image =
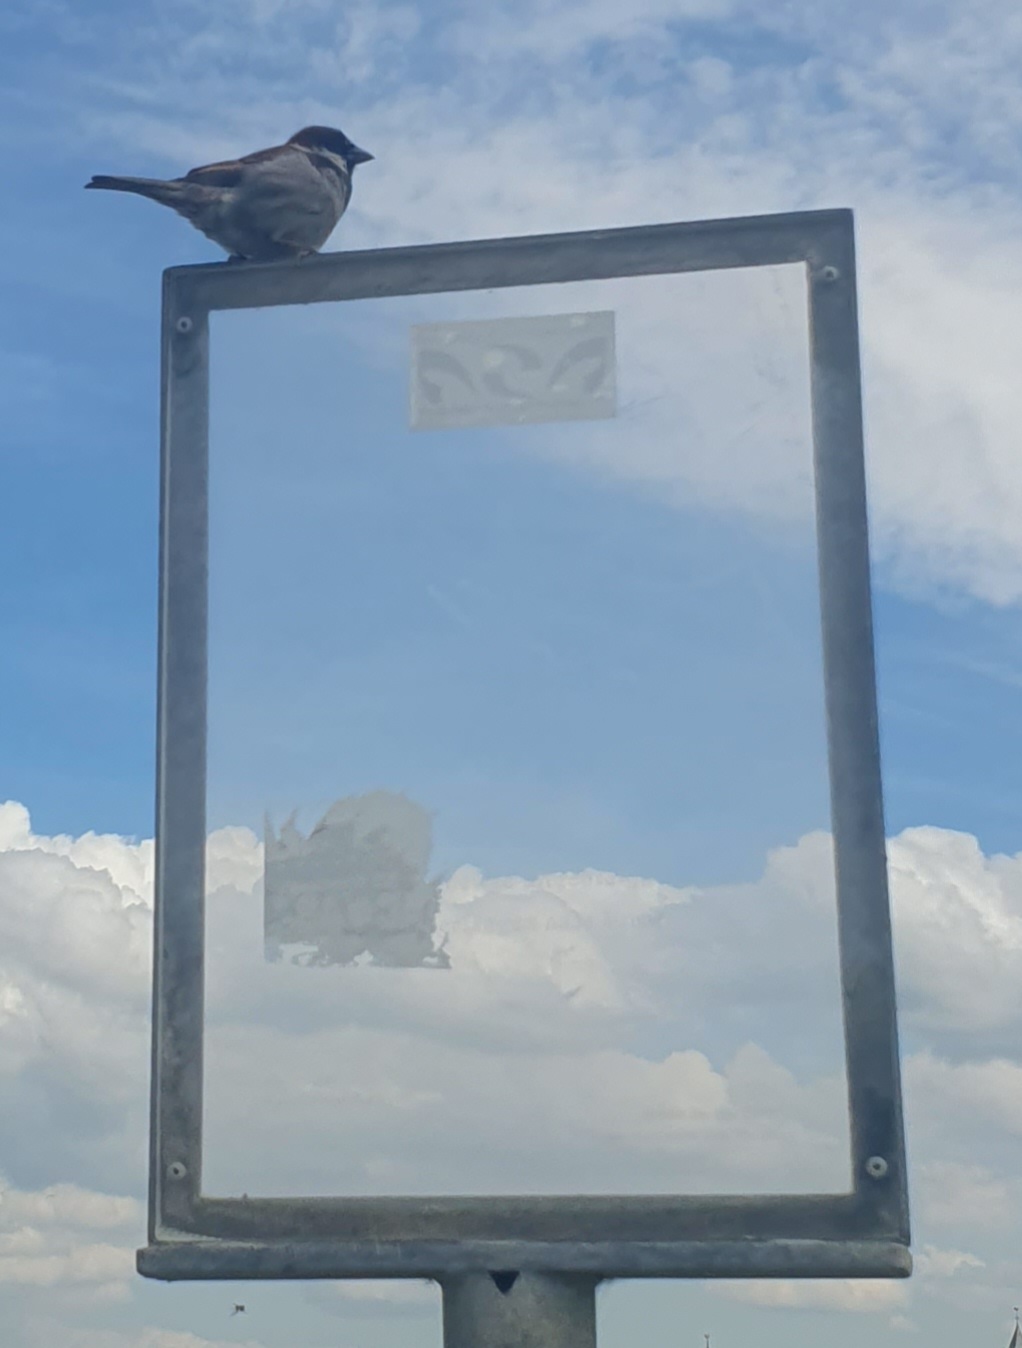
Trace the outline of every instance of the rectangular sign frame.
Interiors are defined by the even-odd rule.
[[[437,1277],[497,1269],[610,1277],[901,1277],[910,1274],[908,1201],[877,720],[864,464],[853,218],[849,210],[818,211],[332,254],[296,263],[218,264],[171,268],[164,275],[162,334],[162,447],[157,802],[149,1244],[137,1253],[140,1273],[162,1279]],[[209,314],[218,311],[803,263],[808,279],[812,413],[825,689],[853,1179],[851,1192],[835,1194],[265,1198],[204,1196],[201,1187],[203,1054],[208,522]]]

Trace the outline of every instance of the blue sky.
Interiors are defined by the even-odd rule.
[[[769,1343],[1006,1340],[1020,1287],[1016,1117],[1022,1117],[1022,831],[1022,626],[1022,471],[1017,442],[1021,23],[1008,0],[757,6],[738,0],[521,0],[511,4],[226,0],[223,5],[11,0],[0,14],[0,150],[7,193],[0,225],[0,624],[1,800],[0,901],[0,1066],[11,1111],[0,1131],[0,1277],[10,1291],[0,1322],[14,1348],[60,1339],[78,1348],[209,1348],[228,1342],[397,1344],[436,1342],[435,1306],[354,1289],[245,1289],[259,1316],[223,1319],[232,1289],[151,1287],[129,1274],[144,1187],[145,961],[153,808],[159,288],[162,267],[218,257],[202,236],[151,203],[81,191],[92,172],[166,173],[278,141],[306,122],[337,123],[374,153],[330,248],[353,248],[830,206],[853,206],[857,218],[882,738],[905,1031],[919,1273],[911,1286],[625,1287],[602,1298],[606,1343],[636,1344],[637,1324],[724,1344],[754,1333]],[[214,579],[212,826],[259,826],[263,807],[310,822],[333,796],[377,787],[404,790],[435,813],[436,866],[450,884],[444,908],[479,1037],[473,1046],[439,993],[410,992],[400,1013],[433,1026],[429,1062],[455,1096],[482,1044],[480,1098],[499,1114],[502,1071],[524,1094],[541,1089],[544,1055],[502,1058],[501,1005],[532,1044],[557,1043],[580,1100],[604,1100],[586,1054],[610,1053],[602,1071],[637,1101],[635,1118],[607,1116],[635,1145],[620,1154],[659,1184],[664,1142],[650,1121],[677,1096],[731,1102],[725,1152],[693,1151],[686,1160],[740,1183],[748,1100],[772,1100],[818,1174],[833,1161],[832,921],[825,906],[827,852],[812,553],[806,531],[804,318],[797,278],[764,276],[532,295],[481,296],[296,315],[234,314],[214,326]],[[606,308],[617,312],[623,412],[612,424],[412,435],[404,422],[410,322]],[[260,860],[254,839],[217,834],[221,924],[244,920]],[[640,993],[667,997],[674,986],[692,994],[668,1028],[707,1060],[632,1061],[633,1036],[653,1033]],[[243,1064],[273,1050],[244,1019],[244,967],[225,948],[219,1028]],[[428,1096],[424,1063],[393,1041],[391,1086]],[[267,983],[283,1013],[323,1018],[341,1004]],[[353,1152],[382,1125],[368,1097],[352,1108]],[[813,1001],[820,1041],[805,1031],[784,980]],[[479,1174],[500,1167],[500,1129],[477,1147]],[[523,1139],[537,1173],[554,1165],[539,1139]],[[783,1129],[759,1158],[784,1170]],[[726,914],[743,915],[731,968]],[[223,1092],[257,1090],[242,1066]],[[272,1146],[272,1119],[241,1160]],[[578,1164],[606,1161],[601,1133]],[[733,998],[715,1042],[713,1006]]]
[[[195,21],[191,43],[211,51],[208,67],[195,57],[201,88],[182,114],[164,107],[186,75],[187,52],[160,64],[158,23],[124,32],[115,6],[95,7],[85,28],[56,6],[9,13],[8,170],[14,189],[5,228],[17,232],[17,245],[4,249],[7,296],[0,335],[8,362],[4,399],[11,452],[5,466],[4,563],[25,581],[4,597],[4,619],[17,655],[3,669],[5,701],[20,708],[8,746],[8,768],[44,828],[145,833],[149,826],[152,698],[158,270],[163,263],[211,257],[205,242],[168,216],[133,201],[74,198],[70,184],[96,164],[170,170],[151,143],[195,135],[189,123],[213,117],[212,70],[223,67],[241,91],[263,78],[272,96],[287,85],[287,69],[328,25],[329,7],[265,7],[263,24],[251,16],[252,57],[228,57],[219,31],[187,6],[168,12],[163,23]],[[1011,759],[1012,719],[1002,708],[1015,662],[1011,615],[971,605],[953,592],[937,607],[930,600],[944,576],[927,576],[925,603],[886,590],[881,564],[878,614],[889,808],[893,827],[923,818],[969,827],[993,850],[1012,845],[996,802],[1006,785],[990,781]],[[716,24],[710,7],[689,25],[680,13],[667,25],[676,42],[658,54],[663,66],[678,71],[702,60],[726,63],[751,83],[795,71],[819,117],[852,115],[823,94],[842,72],[801,33],[751,31],[732,17]],[[636,136],[669,95],[667,70],[648,68],[651,37],[640,29],[624,43],[603,30],[569,75],[579,87],[600,80],[623,110],[617,136]],[[400,53],[411,97],[445,96],[435,43],[443,16],[399,7],[400,23],[418,30],[408,43],[381,37],[351,116],[397,87],[397,72],[383,54]],[[919,155],[917,170],[965,179],[962,149],[947,135],[934,157]],[[611,62],[642,59],[642,95]],[[397,217],[387,231],[409,241],[424,237],[411,219]],[[534,74],[535,120],[556,95]],[[267,117],[265,104],[230,107],[225,118]],[[914,660],[932,664],[942,670],[920,691]],[[953,761],[957,804],[943,802],[941,782]],[[269,55],[273,32],[291,30],[293,49]],[[457,96],[484,99],[469,69]],[[359,189],[370,198],[379,168],[361,170]],[[636,221],[665,215],[658,200],[644,217],[637,201],[629,205]],[[693,101],[692,76],[678,85],[677,98]],[[500,114],[487,105],[476,109],[482,126]],[[980,160],[973,190],[989,190]],[[46,178],[39,171],[36,144],[45,145]],[[147,91],[139,81],[149,67],[157,78]],[[964,721],[970,728],[963,746],[953,728]],[[873,135],[874,109],[858,135]],[[45,489],[46,512],[30,508]],[[352,222],[363,243],[370,225]],[[759,193],[748,209],[771,206]],[[513,50],[505,62],[520,72]]]
[[[720,412],[696,386],[745,365],[749,382],[763,383],[752,358],[785,332],[760,313],[750,354],[735,339],[688,370],[706,301],[731,298],[733,286],[689,285],[678,279],[611,286],[599,284],[385,306],[382,316],[363,304],[329,322],[318,314],[220,317],[213,327],[211,714],[210,824],[260,824],[263,809],[310,811],[339,795],[380,786],[406,791],[436,813],[437,861],[442,870],[465,862],[526,875],[590,866],[680,883],[755,878],[767,846],[827,823],[815,556],[806,519],[789,541],[696,500],[672,502],[679,467],[724,448],[745,407]],[[619,415],[612,423],[421,433],[407,429],[409,317],[586,310],[614,300],[618,308]],[[803,381],[796,351],[783,357],[793,376],[772,401],[797,424],[779,477],[797,495],[810,458]],[[665,332],[636,318],[655,288],[660,308],[690,310]],[[663,482],[644,475],[646,458],[662,452],[664,425],[675,428]]]

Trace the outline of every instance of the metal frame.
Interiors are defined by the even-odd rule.
[[[574,1275],[591,1287],[605,1277],[878,1277],[910,1274],[908,1206],[875,692],[852,213],[834,210],[327,255],[300,263],[174,267],[164,275],[158,789],[149,1247],[139,1251],[138,1270],[157,1279],[433,1277],[452,1285],[488,1270],[509,1269],[543,1281]],[[826,1195],[477,1197],[226,1199],[201,1196],[201,1167],[207,624],[208,315],[212,311],[793,263],[806,264],[810,310],[812,407],[823,644],[853,1174],[852,1192]]]

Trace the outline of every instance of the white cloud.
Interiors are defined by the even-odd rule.
[[[805,1017],[806,996],[828,996],[836,1028],[830,839],[816,833],[771,854],[760,882],[716,889],[680,888],[598,872],[493,878],[465,866],[446,883],[440,908],[452,970],[314,970],[262,963],[259,888],[261,845],[247,830],[223,829],[209,839],[210,871],[219,887],[210,899],[209,1179],[211,1190],[397,1192],[515,1188],[527,1172],[538,1190],[843,1188],[846,1170],[843,1081],[826,1054],[795,1074],[784,1057],[827,1016]],[[33,835],[26,812],[8,805],[0,864],[0,929],[12,934],[1,959],[0,1057],[15,1160],[39,1168],[48,1156],[75,1157],[81,1173],[141,1193],[150,897],[144,844],[116,838],[50,839]],[[1006,1057],[984,1057],[986,1035],[1014,1024],[1020,858],[984,857],[971,837],[936,829],[913,829],[890,841],[902,986],[915,1035],[925,1033],[934,1047],[906,1055],[905,1076],[921,1230],[1012,1231],[1015,1189],[1003,1169],[1022,1119],[1022,1066]],[[52,1287],[102,1300],[126,1294],[141,1215],[140,1200],[61,1183],[7,1188],[0,1197],[0,1278],[20,1287]],[[901,1312],[904,1294],[884,1284],[780,1284],[735,1291],[756,1304]],[[986,1255],[925,1248],[919,1272],[957,1301],[976,1296]],[[973,1054],[962,1062],[940,1054],[945,1035]],[[78,1123],[102,1095],[104,1107],[84,1132]],[[707,1024],[721,1037],[708,1053]]]
[[[914,1174],[914,1188],[920,1216],[925,1226],[949,1229],[974,1229],[982,1233],[1009,1229],[1014,1222],[1017,1204],[1012,1185],[985,1166],[951,1161],[934,1161],[916,1167]]]
[[[142,1205],[133,1199],[88,1191],[75,1185],[62,1184],[36,1191],[20,1191],[0,1181],[0,1284],[25,1288],[52,1288],[86,1295],[87,1302],[104,1304],[127,1298],[134,1271],[136,1243],[145,1226]]]
[[[509,1139],[543,1171],[558,1139],[575,1138],[576,1183],[599,1189],[610,1168],[658,1190],[678,1183],[679,1163],[699,1187],[829,1187],[842,1184],[844,1136],[829,838],[818,833],[772,853],[760,882],[703,891],[599,873],[489,878],[466,866],[445,884],[441,911],[452,971],[313,971],[262,962],[259,842],[246,830],[225,829],[209,839],[211,874],[219,887],[210,902],[209,1099],[213,1174],[234,1113],[259,1107],[237,1167],[272,1163],[277,1128],[327,1137],[343,1105],[348,1182],[370,1191],[386,1176],[416,1185],[402,1156],[409,1129],[440,1130],[436,1166],[458,1172],[460,1136],[487,1137],[472,1182],[485,1188],[512,1160]],[[0,1044],[19,1152],[26,1149],[26,1119],[42,1119],[24,1082],[50,1074],[76,1102],[66,1117],[50,1110],[33,1141],[90,1156],[91,1178],[110,1182],[119,1141],[130,1131],[135,1167],[143,1160],[149,925],[148,877],[139,861],[148,846],[114,838],[36,839],[22,810],[8,806],[0,872],[0,929],[10,934],[3,957]],[[912,1054],[905,1070],[911,1094],[953,1134],[970,1119],[1013,1135],[1021,1112],[1020,1067],[1004,1058],[983,1059],[984,1035],[1018,1024],[1019,858],[986,858],[966,835],[916,828],[890,841],[902,993],[917,1035],[970,1037],[977,1060],[957,1064],[932,1051]],[[930,1172],[930,1192],[957,1184],[959,1209],[1004,1214],[1006,1196],[952,1153],[934,1160],[953,1168]],[[103,1124],[93,1139],[75,1126],[75,1110],[90,1111],[97,1079],[103,1080]],[[781,1065],[786,1054],[812,1047],[815,1076],[794,1076]],[[314,1182],[315,1149],[292,1157],[304,1182]],[[935,1225],[942,1221],[939,1195],[928,1203]]]
[[[890,841],[888,848],[901,986],[911,1011],[913,1023],[931,1030],[943,1028],[976,1032],[1017,1024],[1022,1016],[1022,855],[985,857],[973,836],[935,828],[910,828]]]
[[[668,28],[693,20],[711,21],[725,18],[737,6],[730,0],[641,0],[625,9],[607,0],[530,0],[526,2],[488,7],[486,14],[468,9],[463,20],[452,28],[452,43],[462,56],[502,63],[520,54],[549,66],[584,57],[596,42],[609,42],[622,46],[645,40],[663,47],[669,42]]]
[[[354,1308],[364,1311],[405,1316],[418,1314],[426,1310],[437,1310],[440,1300],[440,1289],[433,1281],[406,1279],[380,1279],[361,1281],[322,1282],[307,1285],[306,1298],[313,1304],[331,1314],[345,1316]]]
[[[150,1001],[152,844],[106,835],[40,837],[32,832],[27,810],[15,802],[0,805],[0,1085],[5,1101],[0,1116],[0,1154],[11,1173],[35,1174],[62,1159],[54,1177],[64,1177],[68,1161],[78,1168],[72,1173],[89,1185],[143,1187],[147,1120],[148,1007]],[[237,831],[225,830],[209,839],[211,876],[250,881],[259,858],[253,840],[239,861]]]
[[[65,1226],[91,1230],[107,1230],[120,1227],[137,1226],[142,1219],[142,1208],[136,1199],[92,1192],[71,1184],[56,1184],[43,1190],[26,1192],[13,1189],[0,1183],[0,1223],[5,1229],[18,1222],[49,1229]]]
[[[847,1187],[841,1080],[801,1084],[760,1049],[750,1045],[718,1071],[698,1051],[684,1050],[652,1062],[618,1050],[564,1053],[486,1052],[420,1040],[408,1032],[352,1031],[279,1037],[268,1031],[222,1030],[211,1039],[205,1171],[212,1192],[379,1192],[382,1182],[390,1192],[502,1192],[525,1186],[536,1192],[673,1191],[818,1190]],[[235,1142],[242,1127],[247,1141],[241,1153]],[[256,1060],[266,1075],[256,1079]]]
[[[888,1313],[909,1304],[908,1288],[902,1282],[871,1279],[857,1280],[817,1280],[793,1281],[787,1280],[723,1282],[716,1288],[720,1295],[761,1308],[773,1309],[824,1310],[859,1313]]]
[[[906,1062],[906,1079],[911,1092],[918,1100],[918,1127],[933,1126],[933,1110],[941,1110],[939,1126],[942,1131],[976,1135],[982,1130],[995,1132],[1014,1139],[1022,1135],[1022,1064],[1002,1058],[954,1063],[927,1052],[911,1055]]]
[[[858,207],[870,465],[878,552],[904,587],[950,586],[1002,605],[1022,598],[1022,553],[1014,523],[1022,506],[1022,476],[1014,443],[1020,411],[1015,372],[1022,330],[1011,296],[1022,265],[1016,234],[1018,148],[1008,129],[1022,111],[1013,73],[1020,42],[1007,5],[989,4],[982,20],[945,5],[943,24],[874,7],[842,44],[805,3],[770,12],[720,0],[649,0],[625,13],[619,5],[530,2],[526,16],[507,7],[452,8],[426,33],[420,10],[406,4],[356,8],[330,25],[320,5],[260,2],[221,13],[172,6],[161,26],[103,37],[105,59],[75,120],[110,152],[150,156],[175,169],[274,139],[305,121],[344,119],[379,157],[360,177],[340,246],[585,227],[846,203]],[[262,66],[258,82],[247,69],[227,74],[219,54],[241,31]],[[718,458],[711,496],[727,501],[741,477]],[[735,379],[706,388],[722,417]],[[763,509],[762,482],[748,482],[743,508]],[[748,318],[740,302],[721,316],[738,329]],[[733,22],[744,25],[749,37],[735,56]],[[167,25],[177,23],[185,40],[167,44]],[[454,64],[459,78],[435,78]]]
[[[915,1255],[915,1269],[921,1278],[945,1279],[954,1277],[963,1270],[984,1268],[984,1261],[973,1254],[956,1250],[946,1250],[937,1248],[931,1245],[925,1245]]]
[[[475,867],[461,867],[444,886],[440,925],[446,936],[446,947],[456,969],[489,977],[548,980],[576,1005],[618,1010],[643,1003],[642,987],[634,973],[626,988],[618,971],[627,958],[625,942],[668,904],[686,903],[688,894],[650,880],[615,876],[593,871],[545,876],[538,882],[515,877],[486,880]]]
[[[113,1283],[126,1284],[134,1274],[135,1254],[133,1247],[120,1248],[104,1244],[82,1245],[60,1254],[45,1254],[33,1248],[31,1240],[26,1240],[27,1247],[23,1252],[15,1239],[8,1248],[5,1243],[0,1244],[0,1281],[41,1286],[52,1286],[58,1284],[96,1283],[105,1286]]]
[[[97,835],[91,831],[74,839],[67,835],[39,836],[32,831],[29,813],[25,806],[15,801],[0,802],[0,851],[9,853],[26,851],[67,858],[77,867],[105,871],[118,888],[127,891],[134,900],[142,901],[152,893],[153,842],[149,840],[137,844],[117,835]]]
[[[278,1127],[326,1137],[343,1105],[352,1183],[371,1190],[384,1174],[415,1182],[401,1158],[408,1129],[440,1129],[436,1166],[457,1172],[460,1136],[488,1137],[473,1183],[509,1165],[508,1138],[543,1170],[558,1138],[576,1138],[577,1183],[599,1189],[610,1166],[653,1188],[673,1187],[682,1164],[701,1186],[840,1185],[845,1163],[829,838],[819,833],[773,853],[756,884],[705,890],[599,873],[487,878],[466,866],[445,884],[440,915],[452,961],[452,971],[310,970],[263,963],[259,898],[260,844],[248,831],[226,829],[209,839],[211,874],[220,887],[210,901],[209,1106],[212,1142],[230,1137],[230,1119],[260,1103],[239,1168],[260,1153],[270,1165]],[[51,1074],[75,1103],[66,1117],[51,1110],[34,1140],[91,1155],[92,1179],[110,1180],[119,1139],[131,1130],[136,1167],[143,1157],[149,928],[148,879],[139,861],[148,846],[114,838],[35,839],[23,810],[6,807],[7,850],[0,852],[0,929],[9,934],[1,963],[0,1046],[19,1151],[26,1149],[26,1120],[42,1118],[24,1082]],[[905,1071],[911,1091],[954,1132],[966,1099],[970,1118],[1012,1135],[1022,1114],[1021,1068],[1004,1058],[983,1059],[984,1035],[1018,1024],[1020,859],[984,857],[971,837],[918,828],[892,839],[890,847],[902,990],[916,1034],[970,1037],[979,1059],[957,1064],[932,1051],[912,1055]],[[944,1190],[1004,1215],[1006,1197],[977,1173],[933,1171]],[[90,1111],[97,1079],[103,1080],[102,1125],[93,1139],[75,1127],[76,1110]],[[816,1075],[793,1075],[780,1064],[800,1044]],[[294,1159],[307,1183],[316,1164],[311,1152]],[[928,1209],[939,1224],[940,1199]]]

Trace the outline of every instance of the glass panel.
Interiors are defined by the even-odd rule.
[[[218,1195],[844,1191],[849,1183],[814,543],[805,282],[800,266],[214,315],[212,375],[207,1029],[204,1190]]]

